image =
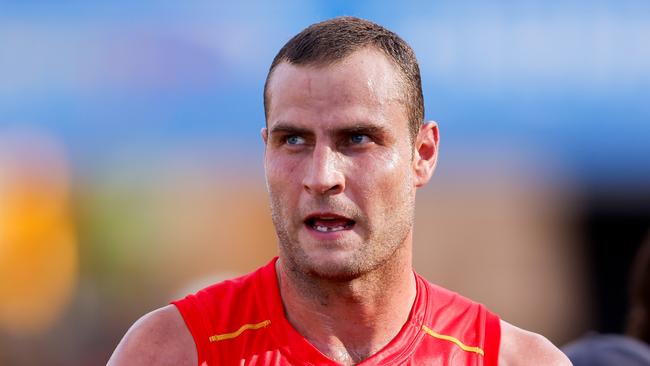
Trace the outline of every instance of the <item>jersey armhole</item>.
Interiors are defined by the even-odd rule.
[[[197,299],[192,295],[190,295],[185,298],[171,302],[179,311],[184,321],[194,340],[197,353],[198,365],[202,365],[207,364],[206,356],[203,350],[207,350],[207,341],[209,336],[206,333],[201,314],[201,308]]]
[[[501,332],[500,318],[496,315],[486,310],[487,315],[486,320],[486,329],[484,349],[485,354],[484,363],[485,366],[498,366]]]

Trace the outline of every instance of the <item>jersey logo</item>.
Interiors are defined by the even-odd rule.
[[[224,340],[236,338],[237,337],[247,330],[255,330],[269,326],[272,322],[269,320],[265,320],[259,323],[251,324],[246,324],[242,325],[239,329],[233,332],[221,334],[214,335],[209,337],[209,342],[216,342]]]
[[[473,346],[468,346],[466,345],[456,338],[451,336],[437,333],[432,330],[426,326],[422,324],[422,330],[426,333],[435,338],[443,340],[449,341],[455,344],[463,350],[467,352],[471,352],[476,353],[482,356],[484,355],[483,349]]]

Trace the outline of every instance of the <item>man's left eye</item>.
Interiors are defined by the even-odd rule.
[[[371,141],[369,137],[369,136],[362,134],[353,134],[355,135],[351,135],[350,140],[352,144],[359,144],[366,143]]]

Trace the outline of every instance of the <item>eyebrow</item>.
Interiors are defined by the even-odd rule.
[[[338,128],[333,131],[335,135],[352,134],[358,134],[381,135],[387,132],[385,127],[373,124],[363,123],[358,123],[348,126]],[[313,134],[313,131],[307,128],[295,126],[283,122],[279,122],[270,129],[269,133],[272,134],[281,133],[302,135]]]
[[[336,130],[335,132],[338,134],[359,134],[378,135],[382,135],[386,133],[386,129],[385,127],[372,124],[358,124],[347,127],[344,127]]]
[[[303,135],[313,133],[309,129],[295,126],[281,122],[279,122],[270,129],[269,134],[274,134],[278,133],[291,134]]]

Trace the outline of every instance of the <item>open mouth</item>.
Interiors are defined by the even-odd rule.
[[[347,230],[351,229],[355,225],[355,221],[338,215],[332,214],[318,214],[308,216],[305,220],[305,225],[312,229],[316,231],[325,233],[332,232]]]

